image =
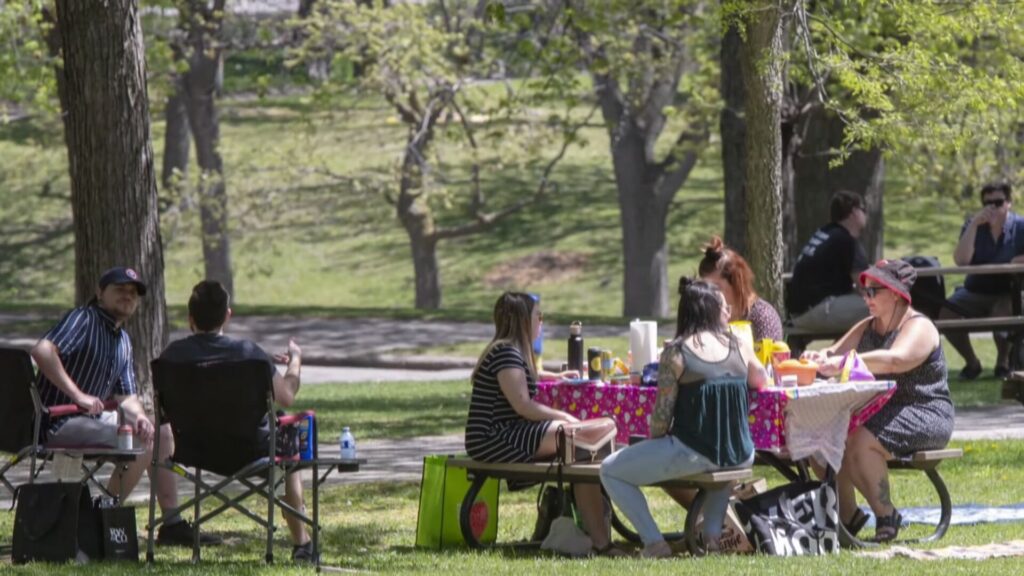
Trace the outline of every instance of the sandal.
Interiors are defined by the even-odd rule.
[[[898,511],[894,509],[891,515],[887,516],[878,516],[876,519],[876,530],[875,535],[872,541],[876,543],[887,543],[895,540],[899,532],[902,522],[902,517]]]
[[[843,524],[847,532],[851,537],[855,537],[866,524],[870,517],[870,516],[858,507],[852,517],[848,522],[844,522]]]
[[[629,557],[628,553],[614,545],[614,544],[610,542],[603,547],[599,548],[595,546],[592,546],[591,551],[591,555],[597,557],[605,557],[612,558]]]

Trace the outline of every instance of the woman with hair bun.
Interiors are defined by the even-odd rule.
[[[714,236],[709,244],[704,245],[704,256],[699,265],[698,272],[701,278],[718,286],[725,298],[730,311],[730,321],[738,321],[745,320],[750,322],[755,340],[766,338],[777,340],[783,340],[782,322],[779,315],[772,305],[759,297],[754,289],[754,273],[743,257],[735,251],[725,246],[720,237]]]

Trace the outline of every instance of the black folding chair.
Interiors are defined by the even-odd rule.
[[[105,463],[124,464],[134,459],[143,449],[124,451],[113,448],[86,445],[55,448],[47,445],[47,428],[53,419],[81,413],[81,409],[75,405],[43,406],[35,385],[35,373],[30,356],[24,349],[0,348],[0,397],[4,399],[0,406],[0,451],[15,454],[0,469],[0,484],[13,493],[15,488],[5,476],[11,469],[27,459],[30,461],[29,483],[34,482],[41,472],[46,461],[56,455],[63,454],[82,458],[83,482],[92,482],[105,496],[113,496],[95,476]],[[107,401],[104,408],[109,410],[117,407],[116,401]],[[37,467],[37,460],[43,463]]]
[[[274,411],[272,375],[264,361],[251,360],[206,364],[175,363],[157,360],[152,363],[157,424],[169,423],[174,434],[175,452],[169,461],[159,463],[154,455],[150,477],[155,479],[157,466],[171,469],[194,484],[194,497],[174,510],[155,518],[155,483],[151,482],[150,515],[148,524],[147,563],[154,561],[154,530],[167,519],[191,507],[194,514],[193,562],[200,561],[199,531],[202,525],[228,509],[234,509],[266,529],[265,562],[273,563],[274,509],[278,507],[298,518],[311,528],[312,543],[319,570],[319,487],[332,471],[357,472],[362,460],[319,459],[313,434],[308,441],[313,442],[313,460],[277,456],[278,426],[296,424],[304,415],[278,417]],[[287,473],[300,471],[307,468],[312,469],[313,483],[312,518],[276,498],[275,490],[283,481]],[[263,514],[258,514],[241,505],[242,501],[254,495],[266,498],[267,506]],[[201,514],[200,505],[213,497],[222,504],[209,513]],[[245,487],[241,494],[230,496],[224,491],[236,482]],[[261,426],[265,420],[269,422],[269,443],[261,440]],[[213,482],[204,481],[203,471],[212,472],[224,478]],[[153,454],[159,454],[158,434]]]

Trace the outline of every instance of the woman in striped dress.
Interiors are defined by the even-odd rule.
[[[559,426],[566,428],[580,428],[579,435],[588,440],[597,440],[615,428],[614,420],[606,418],[581,421],[566,413],[533,401],[536,391],[536,363],[531,344],[542,329],[542,314],[538,303],[528,294],[507,292],[497,299],[494,311],[495,336],[482,354],[472,375],[473,387],[465,435],[466,451],[472,458],[479,461],[512,463],[552,460],[556,453],[556,432]],[[596,553],[611,553],[609,527],[604,520],[604,502],[599,485],[576,485],[574,489],[577,504]]]

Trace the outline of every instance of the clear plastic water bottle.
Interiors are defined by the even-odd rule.
[[[344,426],[342,432],[340,439],[340,457],[343,459],[356,459],[356,445],[355,440],[348,426]]]

